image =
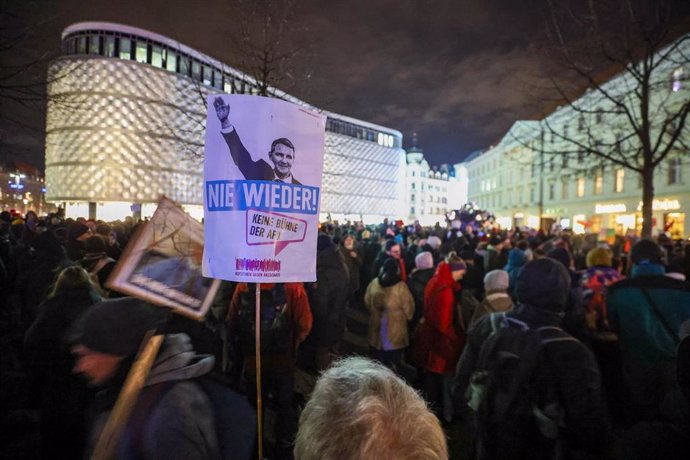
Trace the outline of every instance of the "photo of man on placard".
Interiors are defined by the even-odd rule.
[[[263,159],[254,160],[241,141],[235,127],[229,122],[230,105],[224,102],[221,97],[215,97],[214,106],[218,118],[221,123],[221,133],[229,148],[232,159],[247,180],[260,180],[302,185],[291,173],[291,169],[295,160],[295,147],[289,139],[284,137],[276,139],[272,142],[268,155],[274,167]]]

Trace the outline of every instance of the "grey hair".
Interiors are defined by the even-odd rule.
[[[362,357],[350,357],[339,361],[321,375],[311,397],[300,417],[294,452],[295,460],[342,460],[403,458],[413,460],[435,460],[448,458],[446,438],[437,418],[429,409],[420,395],[389,369],[378,363]]]

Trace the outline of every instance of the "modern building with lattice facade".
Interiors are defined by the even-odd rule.
[[[173,40],[145,30],[113,23],[85,22],[68,26],[62,33],[62,55],[49,66],[49,78],[46,138],[46,200],[64,206],[68,216],[90,216],[107,220],[120,218],[138,209],[143,216],[151,215],[160,197],[164,195],[184,206],[191,214],[200,217],[203,212],[203,154],[207,96],[214,93],[258,94],[256,81],[246,74]],[[392,129],[326,111],[327,118],[321,210],[322,218],[363,220],[376,223],[383,218],[403,215],[405,204],[405,153],[402,147],[402,133]],[[270,95],[306,106],[310,105],[277,89],[272,89]]]

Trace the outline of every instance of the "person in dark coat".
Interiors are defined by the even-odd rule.
[[[73,359],[66,341],[66,335],[79,316],[101,299],[87,272],[80,267],[71,266],[64,269],[59,275],[53,289],[46,300],[38,307],[38,317],[25,334],[24,341],[24,350],[26,366],[37,385],[41,398],[41,458],[81,458],[85,447],[86,431],[84,424],[84,412],[93,399],[93,392],[88,390],[83,380],[71,374]]]
[[[67,238],[64,245],[68,258],[73,261],[76,262],[83,257],[85,250],[84,246],[85,242],[91,235],[89,227],[86,224],[78,222],[73,222],[67,225]]]
[[[361,289],[360,273],[363,263],[362,258],[357,250],[354,236],[347,234],[340,242],[339,249],[347,266],[349,278],[349,301],[351,305],[354,305],[356,298],[360,297]]]
[[[426,286],[433,276],[435,272],[435,267],[433,261],[433,256],[429,251],[419,252],[415,258],[415,268],[410,275],[407,283],[410,291],[414,299],[415,305],[415,310],[412,319],[408,324],[410,335],[415,330],[424,312],[424,295]]]
[[[308,290],[309,303],[311,307],[313,319],[312,331],[305,344],[305,348],[314,347],[316,369],[320,371],[328,367],[334,357],[338,355],[339,344],[342,339],[345,329],[347,300],[350,292],[350,285],[348,272],[343,255],[337,248],[328,235],[320,234],[317,240],[316,283],[312,284]]]
[[[105,287],[105,283],[115,266],[115,260],[109,257],[106,253],[106,245],[102,237],[95,235],[90,237],[85,241],[84,246],[85,251],[83,258],[79,260],[79,264],[93,276],[98,280],[98,288],[104,296],[107,296],[107,291]]]
[[[536,458],[602,458],[608,446],[608,423],[602,397],[600,372],[592,352],[582,343],[559,329],[570,289],[571,276],[563,265],[550,258],[529,261],[518,276],[516,287],[518,306],[510,312],[488,315],[478,321],[469,331],[468,339],[458,364],[455,380],[455,399],[461,405],[466,404],[465,396],[472,375],[479,365],[479,357],[482,345],[492,332],[498,315],[502,315],[532,330],[541,329],[545,340],[539,348],[541,356],[532,375],[532,382],[541,382],[534,390],[533,401],[552,400],[554,391],[559,409],[563,416],[556,441],[541,434],[536,417],[518,421],[517,427],[524,435],[498,430],[492,439],[479,439],[478,459],[497,458],[531,459]],[[485,427],[480,425],[478,432],[485,432]],[[507,419],[504,424],[515,420]]]

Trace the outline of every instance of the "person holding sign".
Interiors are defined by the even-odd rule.
[[[215,97],[214,102],[214,107],[221,125],[221,133],[229,148],[231,156],[235,164],[247,180],[257,180],[274,181],[302,185],[292,174],[291,170],[295,157],[295,147],[289,139],[283,137],[273,140],[269,153],[269,158],[274,166],[272,167],[263,159],[254,161],[242,142],[235,128],[229,121],[230,106],[224,102],[221,97]]]

